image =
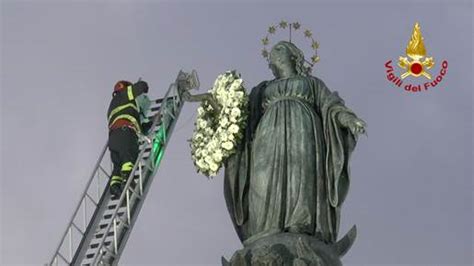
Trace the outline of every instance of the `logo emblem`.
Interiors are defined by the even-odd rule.
[[[399,76],[394,73],[394,69],[392,65],[392,60],[386,61],[385,66],[388,80],[399,87],[403,87],[406,91],[417,92],[424,90],[428,90],[428,88],[433,88],[440,83],[447,72],[448,62],[444,59],[441,64],[441,69],[438,75],[432,79],[432,76],[428,70],[432,69],[436,65],[433,57],[427,55],[427,53],[422,34],[420,25],[417,21],[413,28],[412,34],[407,46],[406,47],[406,56],[400,56],[398,60],[398,65],[403,73]],[[404,85],[404,80],[410,76],[414,78],[423,77],[431,81],[420,84],[415,84],[411,83]]]
[[[398,64],[401,68],[407,71],[401,75],[402,80],[403,79],[411,75],[415,77],[423,76],[431,80],[431,76],[426,70],[430,69],[434,66],[434,62],[433,57],[426,57],[426,49],[424,45],[424,39],[422,36],[419,23],[417,22],[414,26],[411,38],[406,48],[406,54],[411,60],[406,57],[400,56]]]

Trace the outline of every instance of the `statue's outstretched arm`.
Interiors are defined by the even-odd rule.
[[[349,129],[353,136],[357,138],[359,135],[363,134],[367,135],[367,126],[366,122],[361,119],[354,114],[345,104],[343,100],[336,91],[332,92],[328,89],[324,82],[317,78],[313,77],[313,79],[317,88],[317,105],[320,107],[318,108],[327,110],[330,105],[337,106],[337,122],[341,127]]]
[[[361,119],[357,117],[352,113],[346,112],[342,112],[338,114],[338,120],[341,125],[342,126],[349,129],[353,135],[357,137],[361,134],[366,134],[367,136],[366,128],[367,126],[365,122]]]

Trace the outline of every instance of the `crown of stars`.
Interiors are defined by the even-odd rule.
[[[287,21],[283,20],[276,25],[271,25],[268,27],[267,34],[261,41],[264,46],[261,53],[264,58],[268,61],[269,59],[269,52],[267,48],[270,43],[269,36],[276,34],[278,29],[284,29],[282,30],[289,29],[289,42],[291,42],[292,32],[300,31],[301,25],[299,22],[288,23]],[[306,28],[303,32],[305,38],[309,39],[311,42],[311,47],[314,52],[310,58],[311,62],[305,60],[312,68],[316,62],[317,63],[320,59],[317,53],[317,49],[319,48],[319,44],[313,37],[312,31]]]

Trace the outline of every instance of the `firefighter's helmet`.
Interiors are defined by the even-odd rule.
[[[128,86],[132,85],[132,83],[128,81],[124,80],[121,80],[117,82],[114,87],[114,93],[116,93],[126,89]]]

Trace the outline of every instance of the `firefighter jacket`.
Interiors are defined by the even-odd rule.
[[[147,114],[150,104],[150,99],[144,94],[148,92],[148,85],[144,81],[139,81],[123,90],[115,93],[112,99],[107,113],[109,130],[110,129],[119,124],[123,124],[133,128],[137,134],[141,134],[147,130],[144,125],[148,122]]]

